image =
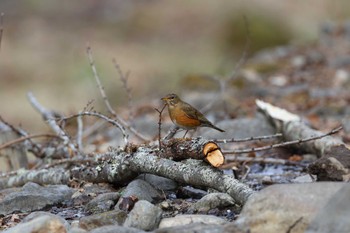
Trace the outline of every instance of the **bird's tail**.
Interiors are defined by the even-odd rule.
[[[217,130],[221,132],[225,132],[225,131],[213,125],[210,126],[210,127]]]

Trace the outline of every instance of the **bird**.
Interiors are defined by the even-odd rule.
[[[225,132],[225,131],[215,126],[198,110],[189,104],[183,101],[175,94],[169,94],[164,97],[160,99],[164,101],[168,108],[169,115],[173,123],[178,127],[186,130],[185,136],[189,130],[196,129],[199,127],[207,127],[212,128],[221,132]]]

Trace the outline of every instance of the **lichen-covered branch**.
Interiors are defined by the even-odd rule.
[[[73,179],[84,180],[97,183],[103,182],[107,182],[119,185],[126,183],[133,179],[140,173],[149,173],[158,175],[172,179],[178,182],[195,186],[206,187],[210,187],[222,192],[225,192],[232,196],[239,204],[243,204],[254,191],[244,184],[235,179],[233,176],[225,175],[219,170],[210,166],[202,161],[192,160],[188,160],[185,162],[177,162],[156,156],[153,149],[144,147],[139,147],[137,151],[131,154],[119,151],[115,151],[95,156],[99,163],[98,165],[80,165],[69,169],[55,168],[36,171],[27,171],[22,174],[6,178],[0,179],[0,189],[23,185],[27,182],[32,181],[41,184],[57,184],[62,183],[67,184]]]

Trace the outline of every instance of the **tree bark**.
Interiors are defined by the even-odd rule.
[[[98,155],[97,159],[101,161],[98,165],[80,165],[68,170],[60,168],[54,168],[35,171],[28,171],[22,174],[7,178],[0,179],[0,189],[23,185],[27,182],[32,181],[41,184],[69,184],[74,179],[84,180],[97,183],[103,182],[107,182],[119,185],[123,185],[136,177],[140,173],[149,173],[169,178],[178,182],[194,186],[206,187],[210,187],[219,191],[228,193],[236,200],[238,204],[244,204],[248,198],[254,191],[243,183],[241,183],[232,176],[224,175],[221,171],[206,164],[202,161],[198,161],[190,159],[184,162],[177,162],[156,156],[153,149],[145,147],[139,147],[136,152],[127,155],[125,152],[115,151],[104,154]]]

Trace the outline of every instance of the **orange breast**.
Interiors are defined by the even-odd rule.
[[[200,121],[195,119],[189,118],[188,117],[184,112],[180,110],[181,111],[172,111],[171,118],[174,123],[178,126],[187,129],[192,129],[197,127],[200,125]]]

